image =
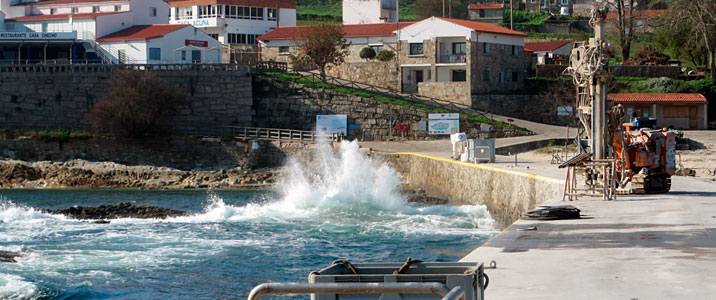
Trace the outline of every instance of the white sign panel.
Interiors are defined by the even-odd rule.
[[[77,34],[74,30],[73,32],[0,32],[0,40],[74,40],[77,38]]]
[[[572,115],[573,109],[573,107],[571,106],[564,106],[558,105],[557,108],[557,115],[561,116],[565,116]]]
[[[172,24],[186,24],[191,25],[195,27],[217,27],[217,19],[215,18],[209,18],[205,19],[201,19],[185,20],[180,20],[172,21]]]
[[[347,134],[347,115],[316,115],[316,131],[321,132],[333,133],[337,133],[346,136]]]
[[[428,130],[430,135],[442,135],[451,134],[459,132],[459,113],[451,113],[449,114],[429,114]]]

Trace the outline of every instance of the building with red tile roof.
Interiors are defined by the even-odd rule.
[[[570,41],[552,41],[548,42],[539,42],[525,43],[525,50],[535,52],[552,52],[557,50],[567,45],[569,45]]]
[[[674,127],[681,129],[707,129],[707,109],[708,101],[702,94],[694,93],[616,93],[608,95],[608,100],[616,104],[622,105],[626,111],[625,122],[631,116],[642,117],[656,118],[658,126]]]
[[[180,63],[203,62],[220,62],[221,58],[218,41],[203,33],[198,33],[189,25],[168,25],[169,5],[162,0],[48,0],[37,2],[26,2],[11,6],[8,1],[0,1],[2,12],[5,18],[0,18],[0,28],[4,31],[0,36],[0,48],[12,48],[16,51],[0,51],[0,59],[25,63],[69,62],[116,63],[159,63],[176,62]],[[38,42],[43,44],[42,51],[36,51]]]
[[[521,89],[524,85],[527,62],[524,46],[526,34],[489,23],[437,17],[432,17],[421,21],[371,24],[340,25],[348,44],[349,54],[344,63],[328,70],[329,75],[356,81],[439,98],[467,105],[471,104],[473,94]],[[305,27],[281,27],[259,37],[261,59],[290,63],[296,55],[300,55],[301,33]],[[395,62],[384,62],[360,58],[359,53],[366,48],[372,48],[374,52],[389,51],[393,53]]]

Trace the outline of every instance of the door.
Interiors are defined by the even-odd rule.
[[[689,108],[689,128],[692,129],[697,129],[698,127],[698,119],[699,121],[698,113],[698,109],[696,106],[692,106],[690,107]]]
[[[415,73],[415,83],[417,84],[421,82],[423,82],[424,75],[422,70],[416,70]]]
[[[649,107],[647,106],[637,106],[635,109],[635,111],[637,115],[637,117],[643,118],[647,118],[650,117],[649,112]]]
[[[195,63],[201,63],[201,51],[199,50],[192,50],[192,62]]]

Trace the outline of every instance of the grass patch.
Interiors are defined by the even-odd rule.
[[[557,143],[554,141],[550,141],[548,145],[534,150],[533,151],[537,153],[547,154],[551,154],[554,148],[566,149],[565,148],[565,147],[562,140],[562,143]],[[567,146],[567,152],[569,153],[573,153],[577,152],[577,148],[575,144],[570,142]]]
[[[294,74],[275,72],[264,72],[260,74],[284,81],[292,81],[313,88],[319,88],[334,91],[338,93],[356,96],[363,98],[372,99],[380,102],[403,106],[412,108],[432,113],[451,113],[452,111],[442,108],[420,103],[410,101],[400,98],[393,97],[382,94],[355,88],[323,82],[317,79],[298,74]],[[467,120],[515,130],[525,132],[530,132],[527,129],[505,122],[493,120],[481,115],[477,115],[460,113],[461,118]]]
[[[0,129],[0,140],[5,140],[16,139],[22,137],[34,138],[46,141],[66,141],[72,139],[86,139],[100,137],[100,135],[84,131],[58,130],[34,130],[12,129]]]

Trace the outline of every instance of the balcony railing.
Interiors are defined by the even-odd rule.
[[[464,54],[443,54],[439,56],[438,64],[439,63],[466,63],[466,55]]]

